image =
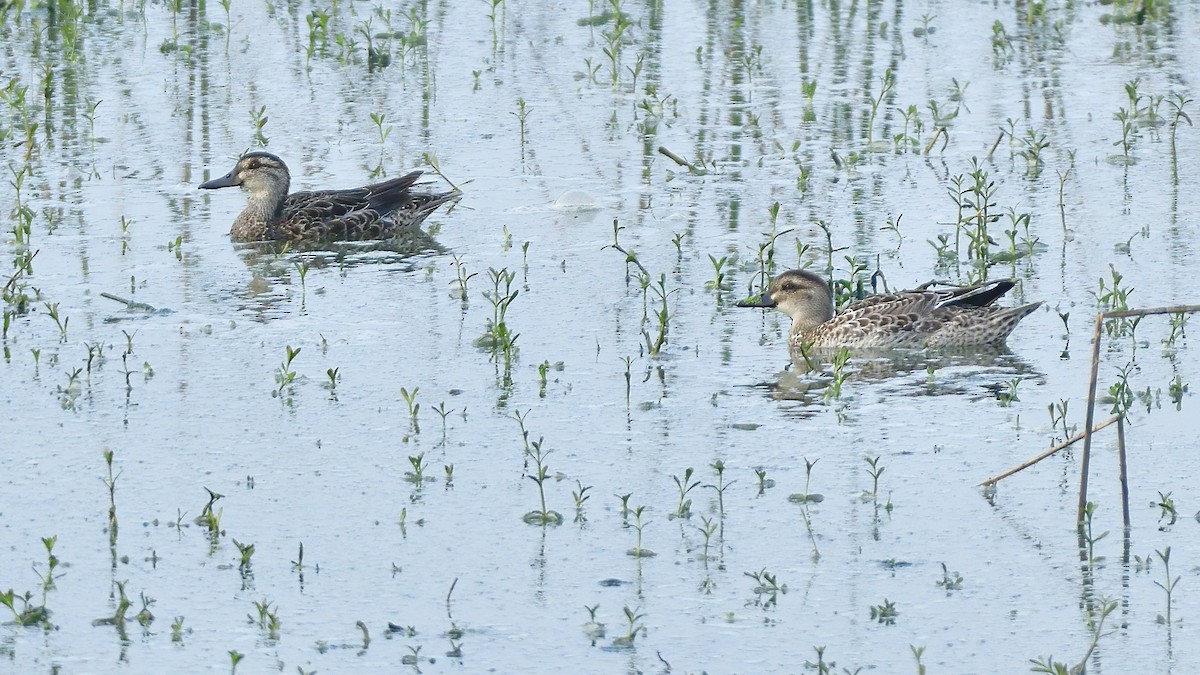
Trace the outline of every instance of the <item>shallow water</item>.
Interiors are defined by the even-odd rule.
[[[1086,654],[1101,599],[1119,601],[1088,664],[1088,672],[1185,672],[1200,656],[1188,628],[1196,611],[1195,434],[1188,391],[1174,404],[1168,385],[1197,379],[1186,334],[1168,345],[1168,317],[1145,318],[1132,335],[1102,338],[1101,393],[1126,369],[1136,398],[1129,412],[1131,532],[1123,539],[1114,427],[1096,434],[1091,470],[1095,555],[1083,563],[1075,528],[1079,447],[1006,480],[989,499],[977,485],[1063,439],[1047,410],[1067,400],[1066,425],[1083,428],[1093,317],[1116,269],[1133,308],[1195,302],[1198,130],[1181,123],[1172,148],[1170,93],[1190,95],[1199,57],[1195,7],[1181,3],[1139,25],[1106,20],[1120,5],[1051,5],[1044,17],[982,4],[628,3],[614,87],[605,39],[615,21],[580,22],[603,6],[500,4],[493,24],[485,2],[419,3],[392,12],[392,32],[370,4],[293,2],[183,8],[127,3],[70,11],[8,10],[0,85],[28,86],[23,108],[11,88],[3,104],[4,213],[30,208],[30,232],[5,231],[2,282],[35,250],[31,270],[14,281],[32,300],[26,313],[11,304],[0,376],[5,438],[0,456],[0,588],[33,593],[53,628],[0,625],[0,657],[16,672],[186,672],[229,668],[231,649],[245,655],[237,672],[395,670],[797,672],[819,657],[852,671],[915,672],[914,646],[931,672],[1021,672],[1047,656],[1074,666]],[[1009,302],[1047,301],[1009,339],[1009,353],[987,358],[921,357],[894,363],[853,356],[841,393],[788,363],[784,317],[733,307],[757,282],[759,247],[775,232],[779,268],[805,263],[847,279],[853,255],[896,287],[970,278],[975,262],[941,265],[930,240],[955,235],[954,177],[971,173],[973,156],[994,187],[993,255],[1009,251],[1010,216],[1027,213],[1037,252],[987,272],[1021,279]],[[226,233],[245,196],[195,190],[252,146],[287,160],[295,189],[351,186],[435,162],[466,195],[428,221],[442,250],[282,252],[230,244]],[[476,345],[493,317],[491,269],[514,273],[506,322],[519,350],[507,357]],[[925,124],[913,151],[868,151],[869,116],[887,67],[897,82],[880,106],[872,138],[900,135],[909,104]],[[540,502],[526,440],[547,449],[546,501],[566,522],[545,528],[522,521]],[[1132,164],[1116,158],[1132,80],[1163,120],[1133,123]],[[660,299],[612,244],[615,219],[620,243],[667,292],[669,331],[662,353],[650,356]],[[119,581],[133,604],[124,633],[92,621],[116,613]],[[1028,129],[1047,138],[1038,172],[1020,155]],[[194,523],[209,497],[220,492],[218,535]],[[935,132],[929,101],[937,100],[950,139],[923,152]],[[363,42],[368,33],[392,63],[370,72]],[[1162,560],[1168,546],[1175,589],[1169,626]],[[61,575],[42,597],[49,536]],[[312,11],[329,11],[328,37],[309,39]],[[297,380],[281,387],[276,378],[290,346]],[[690,484],[691,517],[677,518],[679,483]],[[712,291],[713,257],[725,259],[725,292]],[[113,450],[115,533],[103,449]],[[641,513],[643,558],[622,498]],[[895,603],[894,626],[870,616],[884,601]],[[1163,494],[1181,513],[1175,525],[1159,518]],[[260,625],[255,603],[268,603],[280,627]],[[145,628],[132,619],[146,596],[155,618]],[[806,512],[791,500],[805,491],[824,495]],[[692,173],[657,151],[661,145],[699,167]],[[961,589],[944,589],[942,564],[962,577]],[[788,590],[755,592],[764,571]],[[163,311],[130,311],[105,292]],[[607,631],[588,634],[589,606]],[[885,469],[873,488],[866,456]],[[242,570],[237,541],[256,548]],[[417,482],[409,457],[428,465]]]

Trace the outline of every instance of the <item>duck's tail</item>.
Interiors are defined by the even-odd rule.
[[[997,336],[995,341],[1002,341],[1008,337],[1022,319],[1043,305],[1043,300],[1012,308],[996,308],[991,318]]]

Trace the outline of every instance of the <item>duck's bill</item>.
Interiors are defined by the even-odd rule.
[[[766,308],[773,308],[777,304],[770,298],[769,294],[764,294],[757,296],[752,296],[736,303],[737,307]]]
[[[223,176],[206,182],[199,185],[199,189],[215,189],[236,186],[240,184],[234,172],[231,172]]]

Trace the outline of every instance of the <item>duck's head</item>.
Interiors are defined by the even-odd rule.
[[[286,195],[290,181],[289,172],[284,162],[276,156],[265,152],[251,152],[242,156],[234,167],[229,173],[201,184],[199,189],[215,189],[236,186],[242,186],[253,194],[260,194],[264,193]]]
[[[833,307],[832,296],[827,282],[820,276],[810,271],[797,269],[784,272],[774,278],[766,291],[756,299],[751,298],[737,303],[741,307],[764,307],[775,308],[786,314],[793,320],[793,324],[806,331],[833,318]]]

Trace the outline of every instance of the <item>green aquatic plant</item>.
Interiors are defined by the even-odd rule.
[[[438,413],[441,421],[442,441],[444,443],[446,439],[447,429],[447,418],[449,414],[453,413],[456,409],[447,409],[443,400],[440,404],[432,409],[437,413]]]
[[[1169,564],[1170,566],[1171,547],[1169,546],[1162,550],[1156,550],[1155,553],[1164,566],[1164,584],[1157,581],[1153,583],[1163,589],[1166,595],[1166,608],[1165,617],[1160,615],[1159,617],[1160,622],[1169,626],[1173,625],[1172,616],[1172,604],[1173,592],[1181,579],[1178,575],[1172,579]]]
[[[540,509],[525,514],[524,519],[526,523],[541,525],[560,525],[563,521],[563,517],[559,512],[548,509],[545,492],[545,483],[549,476],[548,467],[544,460],[552,451],[543,449],[544,438],[531,442],[532,449],[527,452],[528,458],[534,460],[535,472],[527,477],[534,481],[538,486],[540,502]]]
[[[895,625],[898,612],[894,603],[885,598],[882,604],[870,606],[870,618],[881,624],[888,625]]]
[[[704,539],[703,559],[706,565],[710,556],[709,552],[713,535],[717,533],[719,529],[717,522],[713,519],[701,515],[701,521],[702,525],[698,527]]]
[[[1109,386],[1107,400],[1113,404],[1109,414],[1125,416],[1131,408],[1134,398],[1133,391],[1129,383],[1129,375],[1134,366],[1133,360],[1118,370],[1118,380]]]
[[[1108,535],[1108,530],[1096,535],[1093,530],[1094,515],[1098,508],[1096,503],[1088,501],[1085,506],[1083,513],[1083,519],[1079,525],[1079,535],[1085,547],[1086,559],[1090,566],[1098,565],[1104,561],[1104,557],[1095,555],[1095,545]]]
[[[1189,385],[1183,382],[1181,376],[1177,373],[1168,385],[1168,394],[1171,401],[1174,404],[1177,411],[1181,410],[1183,397],[1189,390]]]
[[[682,480],[676,475],[671,476],[676,485],[679,493],[679,500],[675,511],[672,515],[677,518],[690,518],[692,500],[687,496],[693,489],[701,485],[701,481],[690,482],[695,470],[689,466],[685,471]]]
[[[950,591],[961,590],[963,583],[963,577],[957,571],[952,574],[949,571],[944,561],[941,565],[943,573],[943,578],[935,584],[946,590],[948,595]]]
[[[831,400],[840,398],[842,387],[849,374],[846,369],[850,359],[850,350],[844,346],[838,348],[833,355],[832,363],[833,367],[832,378],[830,385],[826,389],[823,395],[827,402]]]
[[[248,614],[247,618],[251,624],[257,624],[259,628],[267,631],[267,639],[273,642],[279,640],[280,634],[281,622],[278,615],[278,607],[272,608],[272,604],[267,598],[260,601],[254,601],[253,604],[257,616]]]
[[[766,489],[770,487],[774,487],[775,483],[774,479],[768,479],[766,469],[762,467],[756,467],[754,470],[758,487],[758,494],[759,496],[763,495]]]
[[[269,144],[269,139],[265,136],[263,132],[269,118],[266,113],[266,106],[263,105],[256,109],[252,107],[249,112],[254,130],[254,140],[257,145],[264,147]]]
[[[18,594],[11,588],[4,592],[0,592],[0,604],[8,608],[13,616],[13,623],[22,627],[41,626],[47,629],[51,627],[49,622],[50,610],[46,608],[45,604],[39,605],[32,604],[33,593],[29,592]]]
[[[44,302],[47,313],[55,323],[60,333],[60,341],[64,343],[67,341],[67,329],[69,322],[69,317],[61,317],[59,311],[59,303]]]
[[[727,484],[724,480],[724,475],[725,465],[723,460],[719,459],[710,465],[716,476],[716,483],[704,486],[713,489],[717,496],[718,516],[723,519],[725,515],[724,500],[724,493],[735,481],[731,481]]]
[[[997,392],[997,396],[1000,406],[1005,407],[1009,407],[1014,402],[1020,401],[1018,394],[1018,386],[1023,381],[1023,377],[1017,376],[1005,382],[1002,389]]]
[[[424,453],[418,453],[417,455],[407,457],[413,471],[405,472],[403,479],[419,487],[426,481],[434,479],[425,477],[425,470],[430,466],[424,459]]]
[[[586,517],[583,510],[584,505],[591,497],[586,493],[594,488],[591,486],[584,486],[581,481],[577,479],[577,488],[572,491],[572,496],[575,506],[576,513],[575,514],[574,522],[583,523],[587,521]]]
[[[255,544],[243,544],[234,538],[233,542],[239,553],[239,560],[238,567],[239,571],[243,576],[247,576],[252,573],[251,566],[252,557],[255,551]]]
[[[1176,523],[1178,516],[1178,512],[1170,491],[1164,493],[1161,491],[1158,492],[1159,497],[1158,501],[1150,503],[1152,507],[1158,507],[1160,510],[1159,521],[1160,523],[1165,519],[1169,519],[1166,525],[1160,525],[1160,530],[1166,529]]]
[[[520,291],[512,287],[517,274],[505,268],[498,270],[490,267],[488,273],[493,285],[492,291],[484,291],[483,296],[492,304],[493,314],[487,325],[485,333],[475,341],[476,345],[497,354],[503,354],[507,362],[517,353],[516,341],[519,335],[510,331],[506,321],[507,311],[518,296]]]
[[[668,297],[678,289],[667,290],[665,273],[660,275],[658,281],[649,287],[657,297],[659,308],[655,311],[654,315],[657,320],[657,333],[652,337],[650,331],[644,329],[642,333],[645,342],[647,353],[652,356],[658,356],[668,341],[671,314],[669,310]]]
[[[1033,664],[1032,672],[1047,675],[1080,675],[1086,671],[1085,667],[1094,652],[1103,633],[1103,627],[1106,620],[1119,606],[1116,600],[1101,599],[1099,618],[1089,613],[1089,626],[1092,636],[1091,643],[1083,656],[1075,666],[1069,666],[1064,663],[1054,661],[1052,657],[1029,660]]]
[[[285,358],[275,375],[275,380],[278,386],[275,393],[277,396],[282,394],[284,389],[294,384],[298,376],[295,370],[292,369],[292,363],[303,349],[299,347],[293,349],[290,345],[285,345]]]
[[[890,66],[880,78],[878,94],[870,100],[870,111],[867,128],[867,142],[866,147],[868,151],[886,149],[890,146],[884,142],[877,144],[874,140],[874,130],[877,114],[885,98],[889,95],[896,85],[896,78]]]
[[[752,590],[756,597],[754,602],[755,606],[769,607],[777,605],[779,595],[786,594],[788,590],[787,584],[779,582],[778,577],[764,568],[758,572],[744,572],[744,576],[751,578],[756,583]]]
[[[533,109],[528,106],[524,98],[520,96],[517,100],[517,112],[510,113],[517,117],[519,128],[519,142],[522,154],[524,156],[526,141],[527,120]]]
[[[1025,135],[1020,139],[1024,148],[1017,153],[1026,159],[1027,165],[1027,175],[1032,178],[1037,178],[1044,164],[1041,158],[1042,150],[1050,146],[1046,134],[1038,131],[1031,127],[1026,129]]]
[[[643,515],[647,507],[643,505],[632,509],[631,512],[634,517],[634,522],[633,527],[636,532],[636,543],[634,548],[628,550],[627,554],[633,557],[638,558],[652,557],[657,555],[654,551],[644,548],[642,544],[644,528],[648,525],[650,521],[643,520]],[[622,499],[623,504],[627,503],[628,496]]]
[[[44,606],[46,600],[46,596],[49,591],[55,588],[55,580],[63,575],[55,573],[60,563],[59,558],[55,555],[53,550],[58,538],[56,534],[49,537],[43,537],[42,542],[47,554],[47,564],[45,573],[40,572],[35,568],[35,573],[42,579],[42,601]]]
[[[714,275],[713,279],[705,283],[705,288],[711,290],[715,290],[719,299],[723,291],[731,290],[725,280],[725,274],[723,270],[729,260],[728,256],[723,256],[719,259],[709,253],[709,257],[714,269]]]
[[[419,387],[414,387],[410,392],[406,387],[401,387],[400,392],[402,398],[405,402],[407,407],[411,428],[415,434],[420,432],[417,416],[420,408],[420,404],[415,402],[419,391]]]
[[[879,492],[878,488],[880,476],[884,473],[885,467],[879,464],[880,457],[865,457],[864,459],[868,466],[867,472],[872,477],[873,481],[872,489],[869,493],[864,490],[863,497],[876,498]]]
[[[644,635],[646,632],[645,626],[640,621],[645,618],[646,614],[640,613],[635,609],[631,609],[627,606],[624,606],[623,611],[627,624],[626,634],[614,639],[613,646],[628,647],[632,647],[639,632]]]

